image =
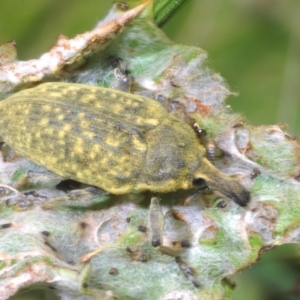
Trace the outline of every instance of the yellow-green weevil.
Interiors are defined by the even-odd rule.
[[[250,193],[237,181],[222,174],[205,158],[205,149],[200,143],[194,130],[188,125],[167,112],[161,104],[154,100],[120,91],[92,86],[72,83],[52,82],[18,92],[0,103],[0,134],[6,143],[18,152],[35,162],[64,177],[99,187],[112,194],[124,194],[136,191],[149,190],[153,192],[165,193],[183,189],[192,189],[205,184],[209,189],[216,190],[230,198],[241,206],[245,206],[250,200]]]

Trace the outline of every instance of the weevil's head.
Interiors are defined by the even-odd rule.
[[[239,182],[223,174],[216,169],[208,160],[204,158],[201,162],[200,168],[195,172],[195,176],[193,182],[193,187],[202,189],[206,186],[208,188],[219,192],[225,196],[229,198],[241,206],[246,206],[250,200],[250,195],[249,191],[244,188]]]

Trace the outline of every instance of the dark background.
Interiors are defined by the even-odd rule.
[[[227,81],[232,90],[240,94],[236,97],[230,97],[227,102],[235,112],[241,112],[252,125],[283,123],[288,123],[287,131],[293,135],[300,136],[300,119],[298,115],[300,111],[300,0],[188,0],[162,27],[168,36],[176,42],[201,47],[209,53],[209,64],[211,68],[222,75]],[[14,40],[17,42],[19,60],[25,60],[38,57],[53,45],[57,36],[61,34],[71,37],[90,29],[104,16],[111,5],[110,0],[0,0],[0,44]],[[264,254],[260,262],[235,277],[238,284],[234,299],[262,299],[279,300],[300,299],[299,245],[286,245]]]

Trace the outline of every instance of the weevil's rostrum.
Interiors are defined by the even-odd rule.
[[[250,197],[248,191],[236,181],[220,173],[205,157],[205,151],[192,128],[167,112],[162,105],[154,100],[115,90],[86,85],[67,83],[47,83],[17,93],[0,103],[0,135],[13,149],[37,163],[64,177],[76,180],[99,187],[113,194],[123,194],[138,190],[147,190],[164,193],[184,189],[191,189],[197,186],[198,179],[204,179],[208,187],[222,193],[241,205],[246,205]]]

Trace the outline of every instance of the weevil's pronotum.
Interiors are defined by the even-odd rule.
[[[190,126],[168,113],[162,105],[155,100],[115,90],[80,84],[51,82],[18,92],[0,103],[0,135],[13,149],[35,162],[64,177],[99,187],[113,194],[124,194],[136,191],[149,190],[153,192],[164,193],[175,191],[181,189],[192,189],[205,184],[209,189],[216,190],[242,206],[246,205],[250,198],[249,192],[237,181],[219,172],[205,157],[205,150],[198,140],[197,135]]]

